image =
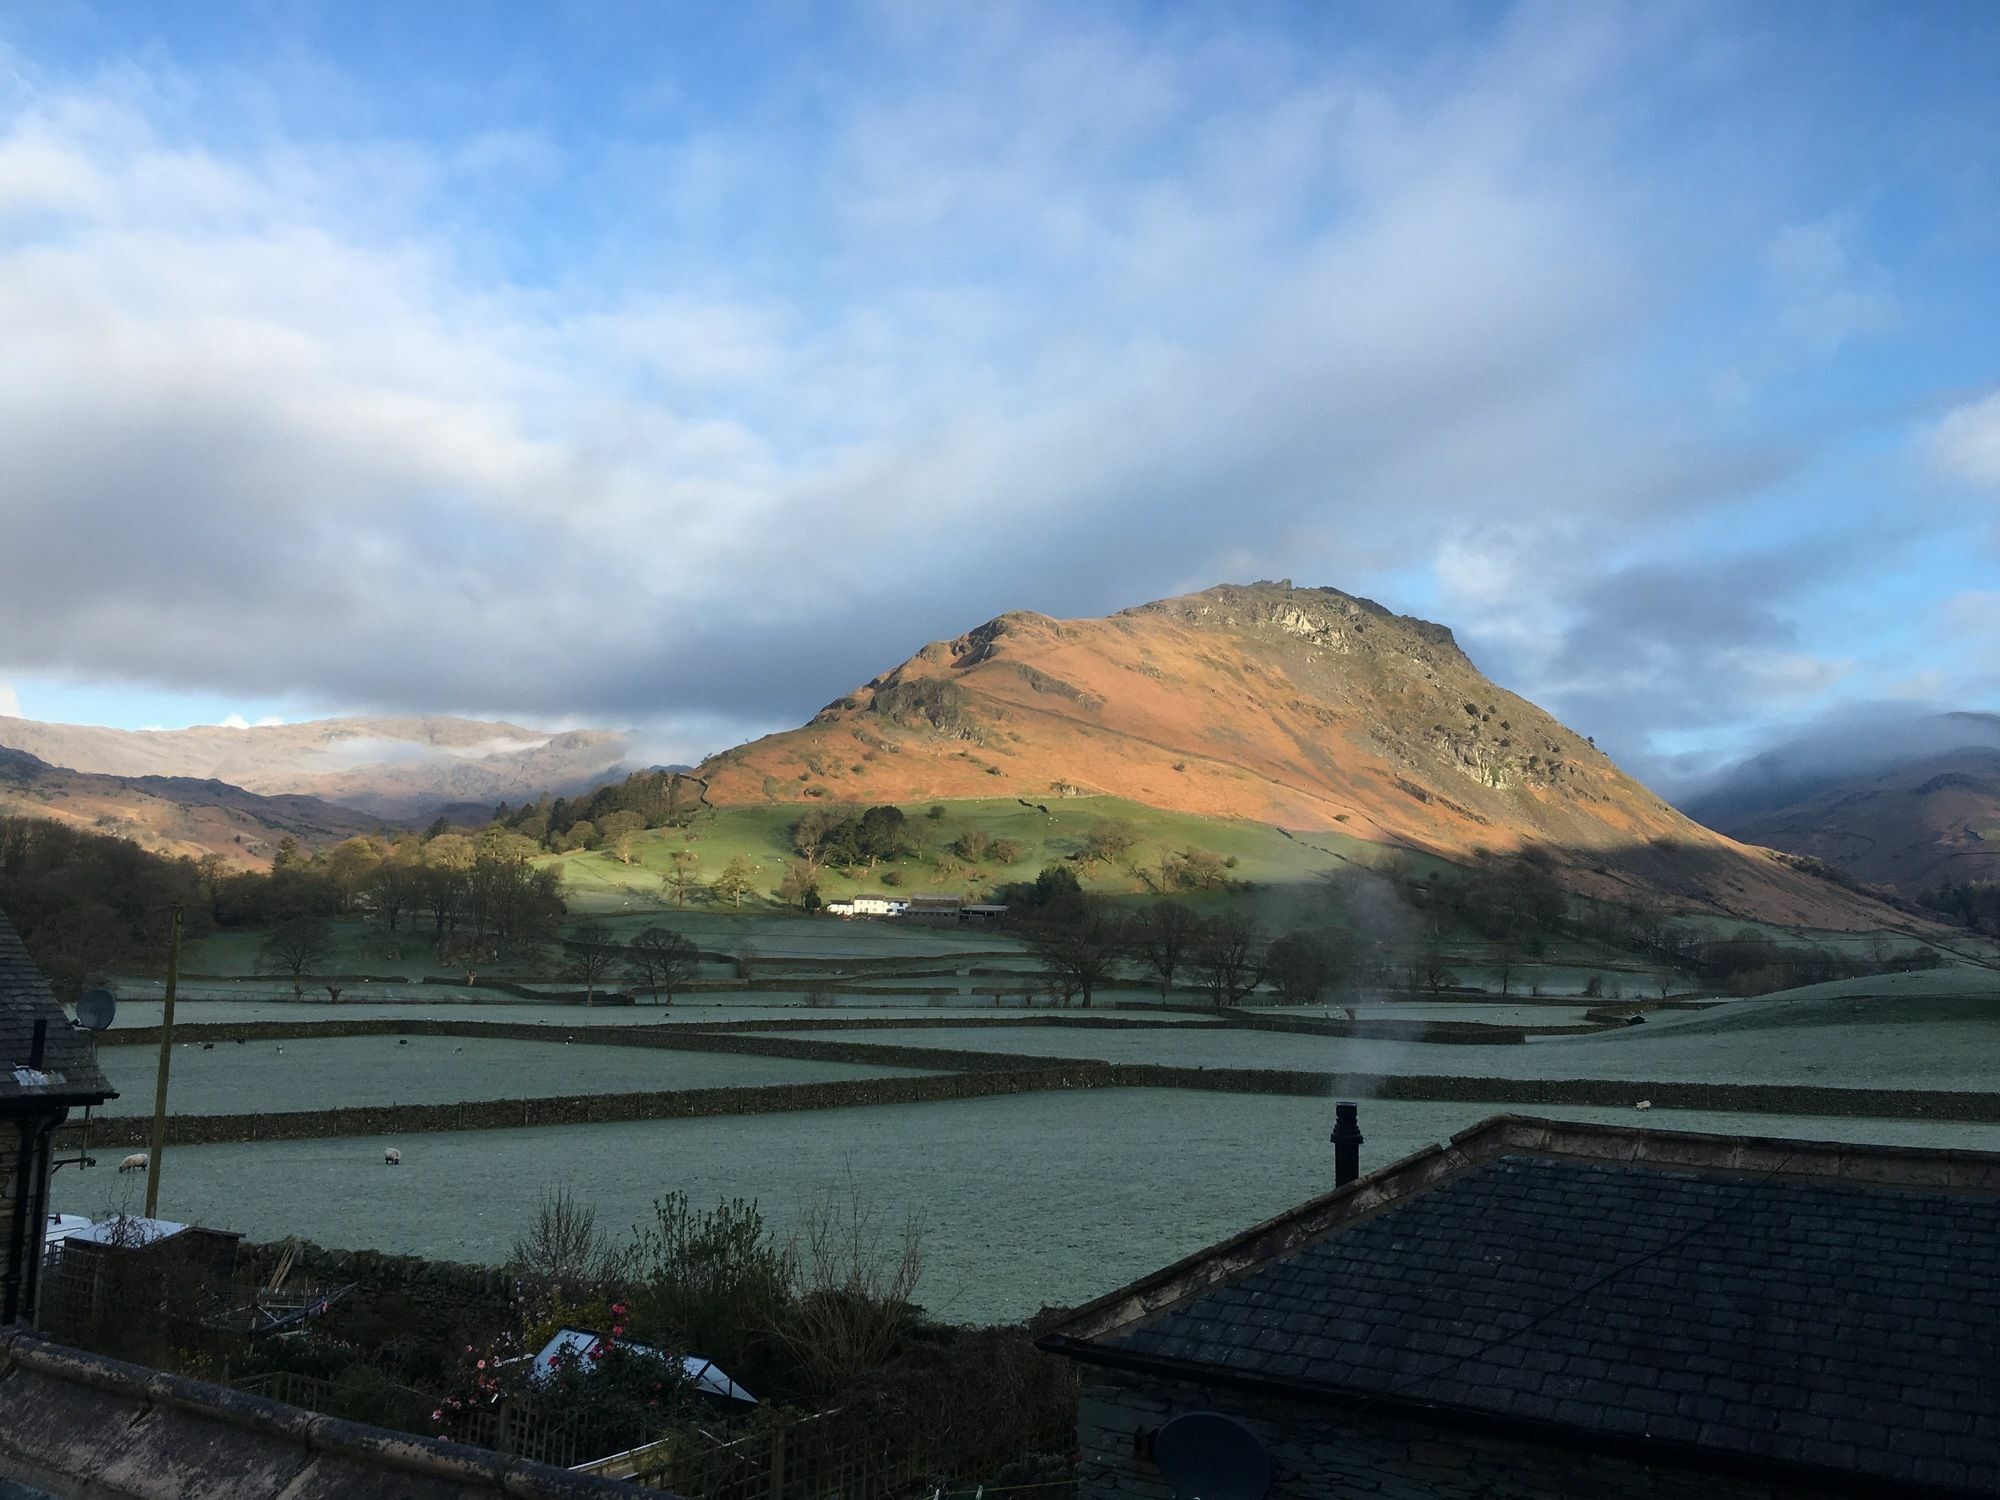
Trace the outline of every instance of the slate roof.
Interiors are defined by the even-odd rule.
[[[1339,1192],[1300,1211],[1323,1224],[1265,1225],[1239,1265],[1214,1274],[1244,1243],[1217,1248],[1206,1277],[1192,1262],[1077,1314],[1082,1344],[1287,1386],[1434,1404],[1464,1412],[1914,1483],[1981,1490],[2000,1485],[2000,1157],[1762,1141],[1761,1170],[1744,1171],[1741,1141],[1670,1133],[1501,1119],[1380,1175],[1416,1170],[1416,1181],[1343,1218]],[[1533,1126],[1567,1137],[1538,1149]],[[1632,1145],[1665,1141],[1664,1163]],[[1348,1191],[1365,1204],[1371,1178]]]
[[[73,1029],[66,1014],[5,916],[0,913],[0,1108],[11,1108],[41,1099],[59,1107],[117,1097],[93,1059],[88,1034]],[[43,1063],[39,1074],[27,1070],[32,1051],[33,1025],[38,1018],[48,1021]]]
[[[0,1473],[67,1495],[86,1494],[106,1500],[261,1500],[280,1495],[292,1500],[591,1500],[671,1495],[444,1441],[378,1429],[44,1342],[19,1329],[0,1332]]]

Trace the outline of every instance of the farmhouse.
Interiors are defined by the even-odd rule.
[[[73,1107],[96,1105],[117,1096],[95,1062],[87,1034],[75,1029],[4,915],[0,915],[0,1329],[32,1320],[37,1304],[54,1135]]]
[[[1085,1498],[1169,1500],[1177,1494],[1426,1496],[1649,1498],[2000,1495],[2000,1154],[1713,1136],[1500,1116],[1078,1309],[1039,1342],[1084,1366],[1078,1425]]]
[[[892,917],[902,915],[908,903],[900,899],[878,894],[862,894],[844,901],[829,903],[825,909],[831,914],[846,917]]]

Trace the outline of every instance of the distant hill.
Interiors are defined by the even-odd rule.
[[[1731,836],[1827,861],[1864,882],[1912,896],[1940,882],[2000,881],[2000,714],[1952,713],[1803,739],[1773,748],[1743,763],[1712,788],[1686,802],[1688,814]]]
[[[263,797],[220,781],[169,777],[122,777],[87,774],[53,766],[24,751],[0,747],[0,814],[45,818],[126,839],[160,854],[195,857],[214,853],[232,868],[267,869],[279,840],[289,835],[310,851],[349,837],[377,831],[382,820],[306,796]]]
[[[446,804],[476,804],[487,810],[498,801],[583,791],[626,771],[629,736],[606,730],[540,731],[509,723],[427,716],[345,718],[246,728],[204,726],[168,731],[131,731],[0,717],[0,746],[22,750],[49,764],[93,775],[213,779],[265,796],[297,795],[317,798],[378,817],[406,818],[430,815]]]
[[[1294,589],[1288,582],[1214,588],[1092,619],[1062,621],[1031,613],[1007,613],[953,640],[937,642],[823,709],[809,724],[720,754],[698,768],[713,803],[913,801],[1012,795],[1032,801],[1106,793],[1164,809],[1262,822],[1291,830],[1339,830],[1367,841],[1454,857],[1539,844],[1557,856],[1572,887],[1609,898],[1638,898],[1801,925],[1863,928],[1898,919],[1875,903],[1692,823],[1548,714],[1484,678],[1445,629],[1332,589]]]

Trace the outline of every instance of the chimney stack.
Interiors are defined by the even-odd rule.
[[[40,1072],[44,1061],[48,1024],[45,1018],[37,1018],[33,1023],[30,1060],[29,1067]]]
[[[1358,1105],[1353,1102],[1341,1101],[1336,1103],[1336,1123],[1330,1138],[1334,1148],[1334,1184],[1336,1189],[1346,1186],[1360,1176],[1359,1153],[1364,1139],[1358,1124]]]

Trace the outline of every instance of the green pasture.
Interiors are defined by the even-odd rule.
[[[1138,840],[1124,860],[1076,868],[1086,890],[1106,895],[1139,897],[1154,894],[1132,866],[1156,872],[1163,859],[1191,847],[1237,863],[1227,872],[1233,881],[1259,887],[1305,884],[1349,863],[1380,863],[1381,848],[1344,835],[1316,833],[1294,837],[1270,825],[1168,812],[1115,798],[1093,797],[1024,805],[1013,797],[901,805],[919,849],[916,855],[863,872],[823,871],[820,893],[828,901],[868,892],[935,893],[974,899],[1010,882],[1032,880],[1046,865],[1073,860],[1097,823],[1115,819],[1131,826]],[[661,829],[632,836],[629,864],[602,850],[553,856],[574,912],[605,916],[671,906],[660,885],[679,851],[694,853],[698,878],[709,882],[738,854],[752,863],[759,895],[744,899],[743,913],[775,905],[774,891],[794,855],[790,830],[806,808],[796,805],[728,807],[702,813],[687,830]],[[948,846],[968,827],[1020,846],[1013,861],[966,860],[948,851]],[[1173,893],[1198,903],[1219,898],[1196,892]],[[941,818],[926,815],[932,804],[946,808]],[[899,880],[893,885],[882,878],[892,870]]]

